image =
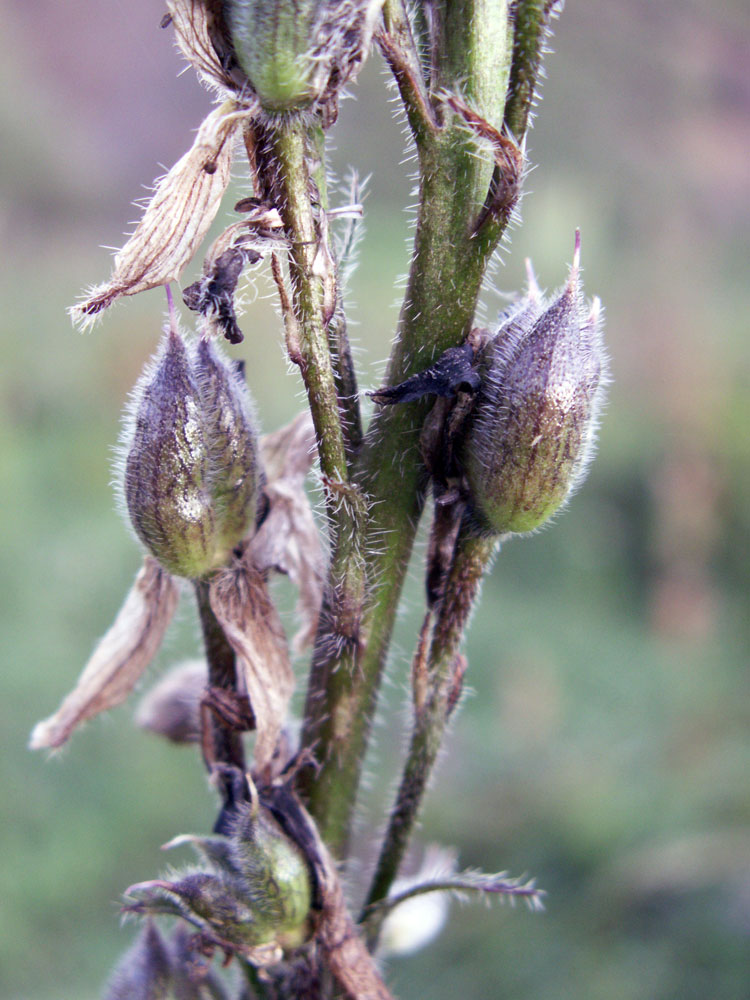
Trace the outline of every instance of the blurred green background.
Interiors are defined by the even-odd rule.
[[[528,145],[531,164],[521,215],[485,295],[484,316],[489,322],[523,281],[525,256],[532,256],[542,285],[562,283],[576,225],[582,227],[586,290],[604,300],[614,379],[593,474],[553,528],[507,545],[496,564],[468,642],[470,688],[426,806],[421,838],[458,847],[461,864],[535,875],[548,892],[546,912],[455,905],[448,930],[423,953],[390,963],[392,985],[400,998],[518,998],[531,1000],[736,1000],[750,996],[750,700],[748,686],[750,495],[750,352],[748,348],[750,185],[750,20],[746,3],[593,0],[570,4],[556,27],[542,100]],[[165,863],[158,846],[178,832],[207,830],[216,809],[195,752],[168,747],[132,727],[132,703],[89,725],[62,755],[48,761],[24,748],[32,725],[56,706],[115,613],[139,563],[139,553],[112,504],[110,459],[123,401],[159,335],[165,303],[160,289],[123,302],[88,336],[72,332],[64,311],[85,284],[105,279],[111,259],[101,245],[119,246],[144,185],[183,153],[210,102],[190,73],[182,74],[157,0],[110,3],[2,0],[0,194],[2,601],[0,864],[0,996],[20,1000],[93,1000],[133,931],[119,928],[118,898],[125,885],[154,876]],[[372,57],[333,134],[333,164],[370,175],[366,236],[350,296],[364,389],[379,384],[408,255],[413,168],[379,58]],[[390,802],[405,730],[408,662],[421,612],[421,549],[417,551],[379,720],[359,828],[365,859]],[[265,430],[273,430],[301,408],[300,380],[287,370],[269,288],[263,281],[247,288],[244,357]],[[188,599],[150,676],[196,649],[197,631]],[[238,170],[223,221],[246,188]]]

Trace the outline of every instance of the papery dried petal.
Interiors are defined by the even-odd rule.
[[[30,749],[56,748],[65,743],[75,728],[88,719],[119,704],[127,697],[158,650],[177,605],[178,589],[174,580],[152,557],[147,556],[130,592],[112,626],[98,644],[72,692],[64,700],[55,714],[35,726],[30,739]]]
[[[140,222],[124,247],[115,257],[114,269],[108,282],[93,289],[84,301],[71,308],[72,320],[84,327],[94,322],[97,315],[121,296],[134,294],[176,280],[197,251],[213,221],[229,181],[232,157],[232,136],[244,112],[238,112],[236,103],[229,101],[213,111],[202,123],[192,147],[159,182]]]
[[[269,510],[250,544],[251,557],[256,568],[262,571],[271,569],[288,575],[299,591],[298,616],[303,625],[294,640],[294,646],[298,651],[311,643],[315,635],[322,597],[325,563],[318,530],[304,486],[305,479],[317,453],[314,428],[310,414],[306,412],[278,431],[263,437],[260,443],[264,469],[267,479],[264,491],[269,503]]]
[[[264,579],[247,557],[232,568],[221,571],[212,580],[210,586],[210,601],[211,607],[236,655],[240,693],[248,696],[255,718],[257,732],[254,753],[256,767],[259,771],[270,764],[287,712],[294,685],[294,676],[289,660],[285,634],[277,612],[268,594]]]
[[[226,91],[235,89],[236,85],[217,54],[216,35],[213,15],[210,8],[216,6],[203,0],[167,0],[167,6],[176,35],[177,45],[186,59],[196,70],[203,81],[209,88]]]

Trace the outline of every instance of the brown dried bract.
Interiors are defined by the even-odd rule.
[[[147,556],[130,592],[110,629],[99,642],[72,692],[64,699],[56,713],[35,726],[30,739],[30,749],[54,749],[62,746],[81,723],[121,703],[130,693],[159,648],[167,627],[173,616],[178,601],[178,587],[174,580],[151,556]]]

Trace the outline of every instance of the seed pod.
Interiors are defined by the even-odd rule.
[[[196,349],[193,369],[200,394],[206,421],[206,431],[210,463],[210,485],[217,527],[217,544],[220,550],[234,548],[255,521],[259,482],[258,444],[250,396],[240,376],[224,359],[210,340],[202,337]]]
[[[125,465],[124,492],[129,518],[140,540],[171,574],[194,579],[228,563],[231,551],[254,522],[258,479],[257,446],[248,405],[234,374],[210,347],[198,348],[194,359],[174,325],[160,350],[136,388],[133,405],[134,426],[124,441]]]
[[[237,60],[264,109],[272,114],[303,110],[336,94],[356,71],[366,55],[375,21],[384,0],[286,0],[277,0],[272,5],[265,0],[224,0],[224,14]]]
[[[495,534],[530,531],[543,523],[561,506],[583,479],[591,453],[606,380],[606,363],[602,345],[600,304],[595,299],[587,316],[583,303],[579,269],[580,237],[577,232],[575,255],[568,282],[550,302],[545,304],[532,283],[529,296],[507,316],[495,338],[484,348],[482,385],[474,416],[462,449],[462,462],[469,488],[475,525],[482,533]]]
[[[256,800],[240,810],[231,838],[231,853],[236,868],[243,876],[254,910],[275,928],[276,941],[289,946],[300,943],[305,939],[312,895],[310,870],[301,850],[282,829],[269,810]]]
[[[167,1000],[171,993],[172,973],[167,947],[160,934],[152,922],[148,921],[133,945],[122,958],[114,970],[106,989],[105,1000]]]
[[[125,466],[125,497],[131,522],[143,544],[170,573],[191,578],[201,576],[214,565],[216,526],[208,479],[210,470],[204,415],[197,386],[191,372],[186,346],[176,330],[170,330],[155,369],[141,385],[142,393],[136,410],[135,431]]]

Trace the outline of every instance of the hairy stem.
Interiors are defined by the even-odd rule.
[[[514,6],[514,32],[513,55],[505,114],[505,123],[512,136],[519,140],[525,134],[534,102],[545,43],[548,36],[550,19],[561,7],[559,0],[517,0]]]
[[[419,432],[430,403],[418,402],[379,410],[368,429],[355,470],[355,479],[370,501],[363,547],[368,587],[357,647],[318,657],[311,675],[307,704],[316,708],[307,717],[305,742],[314,745],[321,767],[316,779],[309,778],[305,791],[309,806],[329,847],[338,858],[344,857],[365,752],[396,611],[424,499],[425,475],[419,452]],[[392,385],[427,367],[443,351],[462,342],[469,333],[487,263],[496,245],[479,244],[473,237],[473,224],[486,200],[494,167],[490,156],[482,156],[473,137],[433,90],[430,100],[440,110],[441,128],[416,134],[420,171],[420,204],[412,263],[396,341],[388,366],[387,380]],[[435,3],[433,86],[459,90],[494,127],[501,128],[510,59],[506,3],[478,0],[472,3]],[[487,23],[500,27],[500,37],[486,28]]]
[[[209,597],[209,580],[195,580],[194,585],[208,668],[208,688],[217,688],[235,695],[237,678],[235,664],[235,655],[211,607]],[[208,767],[224,764],[237,769],[242,773],[247,769],[241,735],[218,715],[207,711],[203,717],[210,726],[210,733],[205,734],[204,756]],[[235,803],[236,787],[228,772],[224,774],[217,770],[220,793],[225,810],[230,810]]]
[[[497,539],[476,538],[462,532],[458,537],[453,561],[445,583],[444,593],[435,611],[428,613],[415,657],[413,673],[414,697],[414,726],[400,785],[365,906],[369,906],[386,897],[405,854],[433,768],[438,756],[447,723],[460,691],[465,664],[457,654],[472,610],[478,597],[482,579],[497,548]],[[374,915],[367,924],[370,943],[375,945],[381,921]]]
[[[298,119],[288,119],[270,130],[270,138],[277,167],[277,182],[280,198],[279,208],[290,240],[289,270],[293,293],[293,307],[299,330],[300,365],[316,433],[322,475],[336,481],[346,482],[348,478],[345,449],[335,379],[326,327],[326,295],[335,294],[335,274],[326,241],[322,238],[313,206],[313,188],[310,174],[308,128]],[[330,282],[334,290],[329,292]]]

